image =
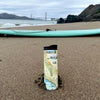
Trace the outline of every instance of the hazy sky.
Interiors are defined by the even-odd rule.
[[[4,12],[8,13],[12,13],[17,15],[21,15],[30,16],[31,13],[33,16],[34,17],[44,17],[44,14],[46,11],[49,18],[53,17],[57,18],[61,17],[65,17],[69,14],[73,14],[77,15],[87,7],[88,5],[93,4],[99,4],[100,2],[100,0],[0,0],[0,13],[4,13]]]

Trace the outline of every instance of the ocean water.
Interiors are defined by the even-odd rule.
[[[46,25],[50,25],[58,23],[55,21],[51,21],[37,20],[18,20],[4,19],[0,19],[0,28],[4,28],[15,27],[28,26],[35,26]]]

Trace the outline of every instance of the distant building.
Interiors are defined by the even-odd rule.
[[[56,18],[51,18],[51,21],[56,21]]]

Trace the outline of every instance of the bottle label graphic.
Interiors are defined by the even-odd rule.
[[[46,89],[49,90],[54,90],[58,88],[58,69],[57,54],[57,45],[51,45],[53,46],[45,47],[44,48],[44,82],[46,86]]]

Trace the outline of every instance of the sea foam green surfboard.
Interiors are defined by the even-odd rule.
[[[8,35],[21,36],[32,36],[47,37],[63,37],[76,36],[80,36],[95,35],[100,34],[100,29],[92,29],[88,30],[66,30],[52,31],[37,30],[0,30],[0,34]]]

